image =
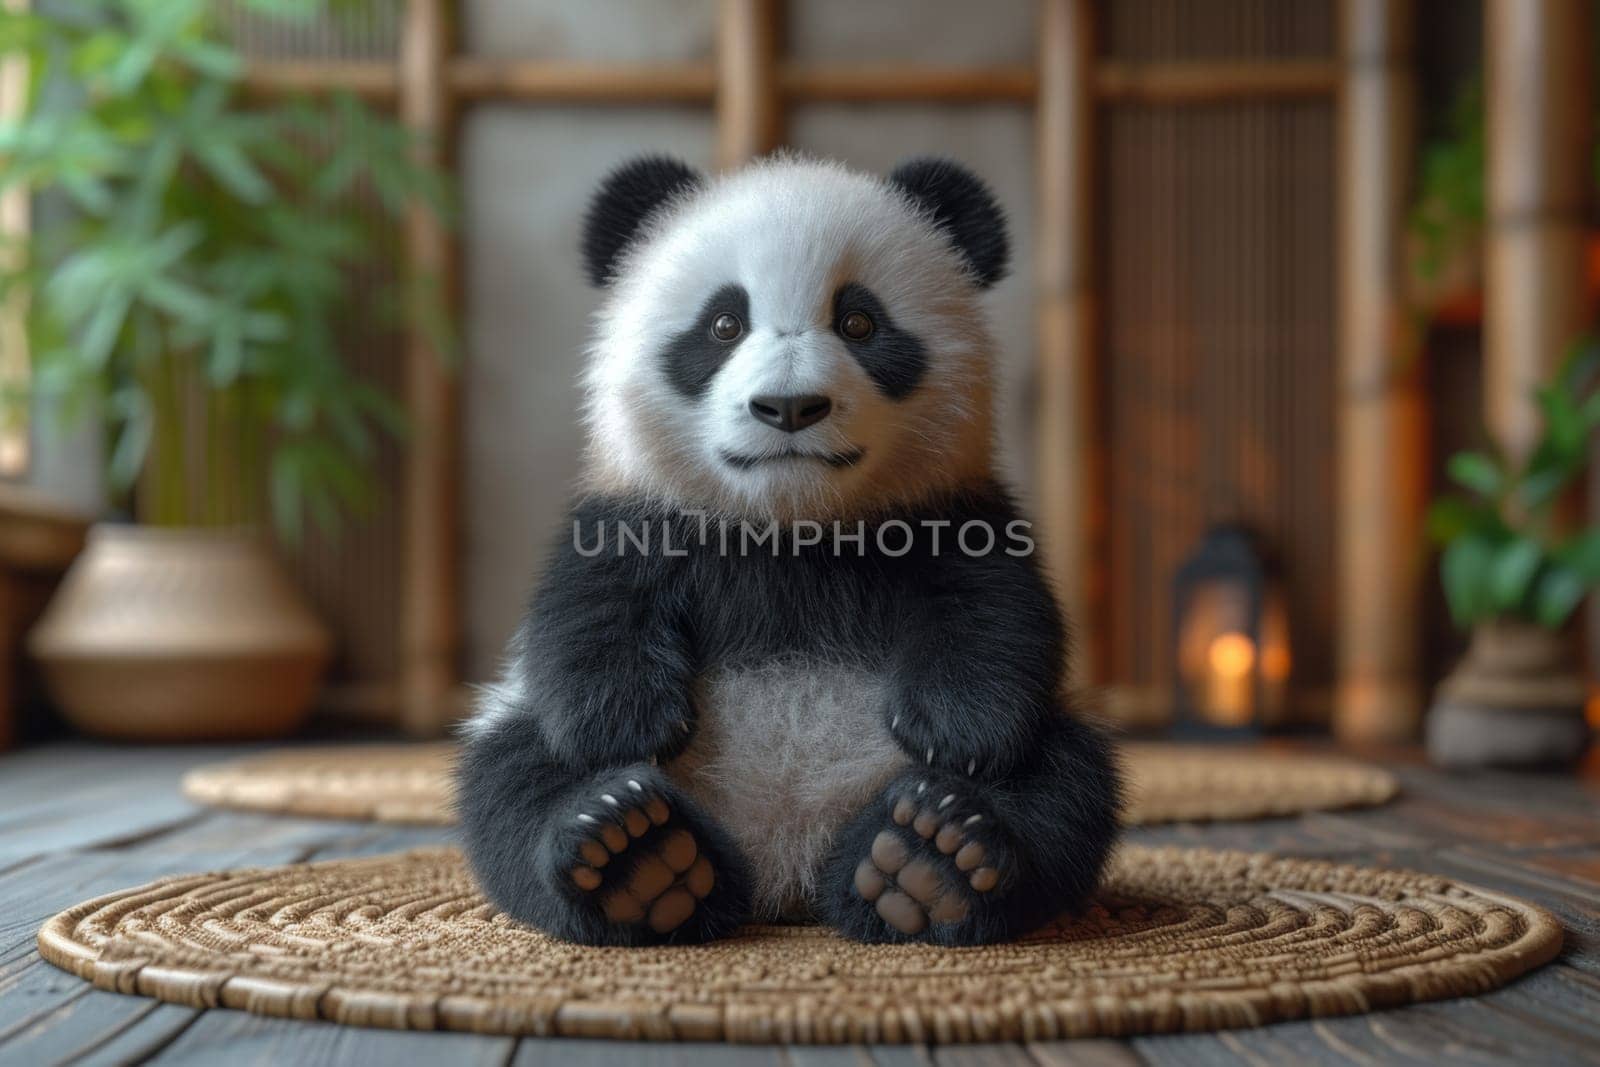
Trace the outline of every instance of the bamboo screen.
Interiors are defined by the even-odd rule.
[[[1217,102],[1203,107],[1121,101],[1102,108],[1099,145],[1104,375],[1109,498],[1106,668],[1119,718],[1154,719],[1170,700],[1172,681],[1171,575],[1210,523],[1242,520],[1261,533],[1284,567],[1290,606],[1297,707],[1325,717],[1333,675],[1335,449],[1334,101],[1326,99]],[[1130,62],[1332,59],[1335,48],[1335,14],[1331,0],[1213,0],[1125,0],[1102,7],[1102,57]]]

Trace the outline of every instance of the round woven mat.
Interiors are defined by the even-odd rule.
[[[451,768],[455,746],[441,743],[287,749],[191,771],[184,779],[184,791],[191,799],[210,805],[302,815],[441,825],[453,822]],[[1128,802],[1123,821],[1132,824],[1260,818],[1384,803],[1398,791],[1395,779],[1387,771],[1340,759],[1248,749],[1131,743],[1121,750],[1128,781]]]
[[[382,822],[446,825],[454,822],[451,772],[456,746],[448,743],[413,743],[287,748],[228,762],[199,767],[185,774],[182,785],[186,797],[206,805],[316,817],[374,820]]]
[[[441,848],[383,857],[173,878],[84,903],[50,919],[37,939],[45,959],[102,987],[198,1007],[226,1006],[266,1014],[398,1028],[630,1038],[787,1042],[986,1041],[1216,1029],[1367,1010],[1486,991],[1555,957],[1562,942],[1560,926],[1531,904],[1434,877],[1240,853],[1125,847],[1095,907],[1019,942],[974,949],[859,945],[812,926],[753,926],[736,938],[700,947],[593,949],[556,941],[505,919],[479,896],[458,852]]]
[[[1209,747],[1138,743],[1121,748],[1128,793],[1124,822],[1131,825],[1270,818],[1316,811],[1379,805],[1391,800],[1399,790],[1395,777],[1384,770],[1344,759],[1254,748]]]

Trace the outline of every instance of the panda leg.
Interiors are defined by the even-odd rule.
[[[1081,904],[1094,891],[1117,830],[1117,779],[1106,741],[1082,722],[1064,717],[1049,725],[1029,763],[1006,777],[985,781],[950,773],[914,768],[894,780],[844,827],[824,871],[819,911],[844,935],[864,941],[919,941],[956,945],[982,944],[1016,937]]]
[[[552,759],[535,723],[500,723],[492,731],[468,741],[458,769],[458,802],[468,859],[486,896],[510,916],[563,939],[599,946],[702,942],[730,934],[749,913],[749,881],[742,858],[724,831],[648,762],[596,771],[575,771]]]

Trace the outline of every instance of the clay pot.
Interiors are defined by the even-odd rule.
[[[1587,687],[1570,634],[1508,617],[1476,626],[1467,655],[1452,673],[1440,683],[1428,723],[1427,740],[1430,757],[1444,766],[1534,766],[1563,764],[1575,760],[1588,744],[1589,731],[1585,715]]]
[[[290,733],[304,722],[331,654],[332,638],[263,541],[247,532],[98,524],[27,643],[42,668],[47,690],[68,721],[83,732],[114,738],[161,741],[276,737]]]

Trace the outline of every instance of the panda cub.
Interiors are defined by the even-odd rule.
[[[948,160],[909,160],[885,178],[781,156],[713,180],[667,158],[641,158],[614,171],[596,192],[584,224],[583,256],[590,281],[608,289],[586,371],[588,448],[583,489],[509,652],[503,679],[483,692],[457,773],[466,851],[485,893],[508,914],[564,939],[603,945],[697,942],[728,935],[746,921],[812,916],[859,940],[977,944],[1016,936],[1081,903],[1095,887],[1115,835],[1118,783],[1106,742],[1064,707],[1064,626],[1016,507],[995,478],[991,402],[994,356],[980,297],[1007,270],[1008,240],[1002,213],[982,181]]]

